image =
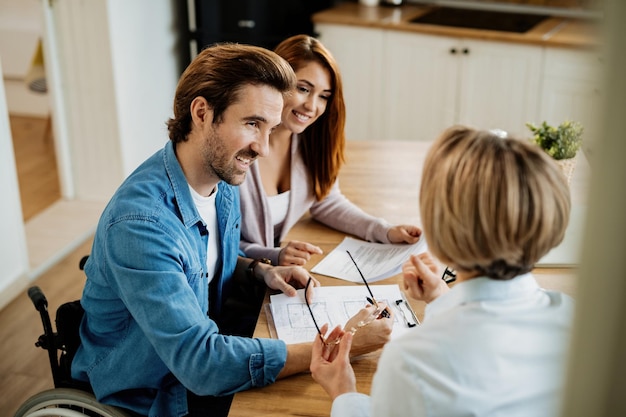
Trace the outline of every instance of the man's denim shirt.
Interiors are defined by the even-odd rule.
[[[85,268],[87,279],[81,301],[85,311],[81,327],[81,345],[71,366],[74,378],[89,381],[100,402],[121,406],[148,416],[182,416],[187,413],[186,388],[199,395],[223,395],[273,383],[286,361],[286,346],[282,341],[219,335],[216,323],[208,317],[209,291],[206,269],[207,230],[196,209],[184,175],[175,155],[173,144],[169,143],[146,161],[124,181],[105,209],[98,225],[91,253]],[[216,277],[219,304],[228,290],[237,260],[240,232],[239,194],[236,188],[221,181],[216,198],[216,204],[221,247],[220,263]],[[217,305],[210,309],[218,313],[221,306]]]

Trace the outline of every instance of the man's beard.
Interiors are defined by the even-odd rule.
[[[206,165],[206,169],[213,172],[219,178],[223,181],[231,185],[240,185],[246,178],[247,171],[241,170],[237,168],[233,158],[224,147],[224,140],[216,132],[214,128],[212,132],[205,141],[205,145],[203,151],[203,155]],[[236,156],[240,156],[252,159],[256,158],[257,154],[250,150],[238,152]]]

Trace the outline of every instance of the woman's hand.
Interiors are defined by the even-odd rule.
[[[323,254],[321,248],[306,242],[294,241],[290,241],[280,250],[278,258],[278,265],[294,265],[303,266],[309,261],[312,254]]]
[[[331,340],[341,337],[341,343],[334,345],[325,345],[322,341],[319,334],[313,342],[310,369],[313,379],[320,384],[333,400],[340,395],[349,392],[356,392],[356,380],[354,372],[350,362],[350,353],[353,337],[351,333],[340,334],[335,330],[328,336]],[[326,332],[328,325],[326,324],[320,329],[322,333]]]
[[[396,225],[388,230],[387,237],[391,243],[402,243],[413,244],[417,242],[421,236],[422,232],[420,228],[416,226],[408,225]]]
[[[441,279],[441,275],[437,273],[438,269],[438,265],[430,254],[426,252],[418,255],[412,255],[408,261],[404,263],[402,268],[403,276],[404,289],[413,299],[425,301],[427,304],[449,290],[448,285]]]

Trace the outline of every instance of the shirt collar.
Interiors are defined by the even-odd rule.
[[[178,208],[181,214],[182,220],[186,227],[191,227],[200,221],[200,216],[196,209],[187,181],[181,166],[177,159],[175,152],[173,141],[168,141],[164,148],[163,157],[165,166],[175,198],[177,202]]]
[[[450,291],[434,300],[426,306],[425,313],[425,318],[439,315],[456,307],[470,302],[493,301],[497,301],[517,298],[526,296],[539,289],[540,287],[531,273],[527,273],[508,280],[498,280],[485,277],[479,277],[460,282],[453,286]]]

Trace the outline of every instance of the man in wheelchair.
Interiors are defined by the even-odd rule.
[[[259,285],[293,295],[308,282],[309,274],[301,267],[271,266],[260,260],[247,259],[239,254],[240,220],[238,185],[243,181],[250,166],[256,158],[268,154],[268,135],[280,122],[284,95],[295,88],[295,76],[289,64],[270,51],[251,46],[223,44],[205,48],[181,75],[174,100],[174,116],[168,122],[169,142],[134,171],[118,189],[101,216],[90,255],[85,266],[87,279],[81,300],[85,312],[80,329],[81,343],[72,362],[72,378],[89,383],[99,401],[145,416],[227,415],[233,393],[273,383],[276,379],[308,370],[311,356],[311,344],[286,345],[282,340],[250,338],[259,307],[258,294],[251,297],[250,321],[243,318],[245,302],[230,302],[240,288],[249,289]],[[357,332],[353,344],[353,354],[362,354],[379,348],[390,338],[391,320],[380,319],[372,323],[368,332]],[[368,310],[364,309],[351,319],[358,321]]]

